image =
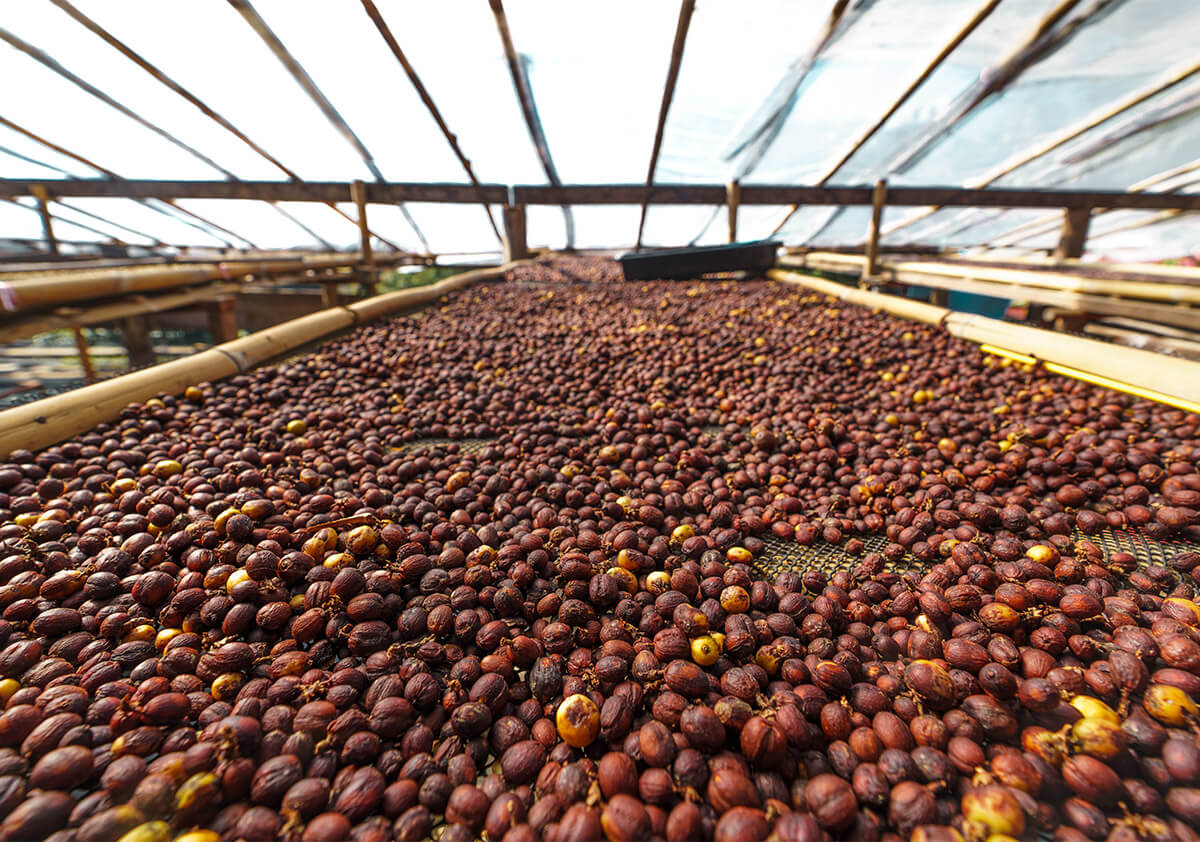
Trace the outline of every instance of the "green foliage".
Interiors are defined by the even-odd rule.
[[[441,266],[429,266],[415,272],[400,272],[393,270],[386,270],[380,273],[379,292],[387,292],[432,284],[442,279],[463,272],[461,268]]]

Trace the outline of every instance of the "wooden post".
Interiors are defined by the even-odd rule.
[[[1082,256],[1087,238],[1091,212],[1087,207],[1079,209],[1070,209],[1065,212],[1063,225],[1059,242],[1053,254],[1054,258],[1058,260],[1069,259],[1077,259]]]
[[[726,187],[726,194],[728,209],[728,241],[732,243],[737,241],[737,216],[741,195],[741,190],[740,183],[735,180],[728,183]]]
[[[60,254],[59,245],[53,230],[52,219],[48,206],[49,198],[48,192],[44,186],[36,185],[31,189],[37,201],[48,250],[51,254],[56,256]]]
[[[887,187],[886,180],[881,179],[876,182],[873,193],[872,212],[866,247],[866,254],[867,260],[863,272],[864,279],[873,278],[877,272],[877,266],[881,221],[887,193]]]
[[[368,295],[374,295],[376,286],[376,270],[374,257],[371,245],[371,233],[368,227],[366,206],[367,202],[365,184],[360,180],[355,180],[351,185],[351,197],[356,206],[360,233],[360,240],[362,279],[363,283],[367,290]]]
[[[122,338],[128,354],[131,368],[137,368],[153,364],[156,360],[150,337],[148,322],[144,316],[133,316],[124,318],[121,323]]]
[[[75,326],[73,330],[76,346],[79,353],[81,364],[83,369],[85,382],[91,384],[97,382],[97,375],[94,367],[85,335],[81,326]]]
[[[929,303],[936,306],[944,307],[948,305],[948,291],[940,288],[932,288],[930,291]]]
[[[326,280],[322,282],[323,291],[322,294],[322,303],[324,308],[330,308],[339,306],[339,300],[338,287],[340,282],[337,280]]]
[[[217,298],[208,305],[208,322],[214,345],[238,339],[237,306],[237,300],[235,296],[230,295]]]
[[[514,206],[505,206],[503,210],[504,235],[503,242],[504,247],[503,256],[505,262],[527,258],[529,254],[526,235],[526,210],[524,205],[519,204]]]

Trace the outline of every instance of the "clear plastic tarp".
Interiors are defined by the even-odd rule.
[[[982,7],[984,0],[850,0],[836,26],[829,27],[835,0],[747,0],[696,4],[655,175],[663,183],[835,184],[973,185],[1195,61],[1200,5],[1192,0],[1083,0],[1031,51],[1031,35],[1059,0],[1003,0],[843,167],[833,168]],[[466,182],[466,171],[361,4],[297,0],[253,0],[253,7],[351,129],[357,143],[333,125],[231,3],[176,0],[71,0],[74,6],[212,108],[299,178],[345,182],[374,177],[362,151],[386,181]],[[73,154],[63,154],[17,130],[0,125],[0,178],[93,178],[278,180],[288,174],[98,37],[51,0],[0,4],[1,117]],[[641,183],[646,177],[679,10],[679,3],[618,0],[595,6],[548,0],[508,0],[507,21],[557,177],[566,184]],[[495,19],[486,4],[462,0],[428,3],[377,0],[378,8],[483,183],[544,184],[548,178],[525,123]],[[352,248],[359,238],[354,224],[320,203],[182,199],[177,206],[117,199],[76,199],[50,205],[61,240],[145,245]],[[1200,180],[1153,180],[1200,157],[1200,72],[993,181],[999,187],[1197,192]],[[885,243],[1044,248],[1057,242],[1059,224],[1045,211],[947,208],[902,226],[924,210],[888,207],[884,216]],[[480,204],[370,205],[377,246],[447,254],[495,253],[500,244]],[[1200,247],[1198,215],[1097,213],[1088,243],[1089,257],[1179,257]],[[866,238],[869,209],[812,207],[796,210],[746,205],[739,209],[738,238],[776,236],[790,244],[857,245]],[[728,239],[726,209],[710,206],[651,206],[642,239],[652,246],[719,243]],[[636,241],[641,209],[635,206],[573,207],[576,247],[622,248]],[[560,207],[527,210],[528,241],[535,246],[564,247],[568,239]],[[0,240],[39,239],[42,222],[27,199],[24,207],[0,202]],[[1008,82],[948,123],[980,89],[1001,76]],[[48,54],[60,73],[21,48]]]

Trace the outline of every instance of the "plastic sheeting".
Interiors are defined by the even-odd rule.
[[[978,9],[984,0],[855,0],[844,26],[818,50],[834,1],[747,0],[696,4],[656,174],[659,182],[723,183],[738,171],[737,141],[748,137],[794,69],[812,57],[776,138],[743,182],[807,184],[820,180]],[[1118,0],[969,113],[903,173],[887,168],[962,95],[999,67],[1058,0],[1004,0],[829,183],[968,184],[1195,57],[1194,33],[1200,30],[1200,5],[1191,0]],[[280,179],[284,173],[46,0],[0,6],[0,25],[198,152],[188,152],[0,41],[0,115],[126,178]],[[620,0],[592,7],[541,0],[508,0],[506,10],[556,169],[566,183],[638,183],[645,179],[679,5]],[[355,148],[336,130],[230,4],[165,0],[74,0],[78,8],[213,108],[303,179],[348,181],[372,176]],[[253,0],[255,8],[351,126],[387,180],[465,182],[465,171],[360,4],[296,0]],[[485,4],[456,0],[435,4],[379,0],[378,7],[483,182],[539,184],[546,180],[523,119],[493,17]],[[1199,125],[1200,75],[999,180],[997,186],[1122,190],[1195,158]],[[359,234],[352,224],[321,204],[282,203],[300,226],[263,202],[205,200],[180,203],[262,247],[355,245]],[[70,203],[146,234],[144,238],[54,206],[54,212],[128,242],[216,246],[232,238],[158,204],[93,198]],[[893,233],[884,242],[970,246],[995,240],[1046,212],[950,209]],[[433,252],[494,252],[499,246],[480,205],[411,204],[406,208]],[[1088,247],[1096,256],[1146,243],[1146,253],[1185,254],[1200,244],[1197,215],[1182,215],[1124,233],[1102,236],[1122,215],[1101,214]],[[728,238],[725,208],[656,206],[649,209],[644,240],[649,246],[723,242]],[[15,178],[98,177],[96,170],[0,126],[0,176]],[[865,239],[869,209],[802,208],[777,235],[790,244],[853,245]],[[578,247],[627,247],[637,236],[639,207],[575,207]],[[370,206],[371,229],[407,250],[425,246],[398,207]],[[566,240],[560,208],[531,206],[526,213],[529,244],[562,247]],[[766,237],[783,220],[788,208],[740,208],[738,238]],[[40,237],[40,220],[29,210],[0,202],[0,238]],[[1052,246],[1058,231],[1035,228],[1018,248]],[[63,221],[61,239],[105,239]],[[917,209],[886,209],[884,228],[915,214]],[[1198,189],[1195,183],[1148,189]]]

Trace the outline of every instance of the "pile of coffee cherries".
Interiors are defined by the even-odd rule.
[[[578,258],[523,266],[503,282],[468,288],[415,315],[367,325],[304,356],[128,407],[116,421],[41,452],[14,451],[0,471],[0,839],[63,842],[419,842],[886,840],[948,842],[1196,840],[1200,819],[1200,552],[1200,417],[991,357],[931,326],[918,326],[781,284],[757,281],[625,282],[612,262]],[[767,578],[761,564],[779,542],[838,549],[836,569],[799,566]],[[1158,564],[1102,548],[1100,532],[1135,529],[1167,549]]]

